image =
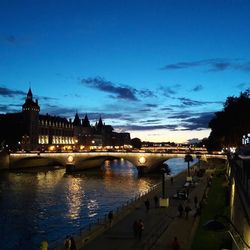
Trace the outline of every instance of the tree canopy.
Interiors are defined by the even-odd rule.
[[[211,128],[211,132],[206,144],[208,149],[220,149],[224,147],[239,146],[242,142],[242,136],[250,133],[250,88],[245,91],[241,93],[239,97],[229,96],[224,104],[224,107],[222,111],[216,112],[214,118],[210,121],[209,126]]]
[[[131,140],[131,144],[134,149],[141,149],[142,145],[142,143],[140,139],[138,138],[134,138],[132,139]]]

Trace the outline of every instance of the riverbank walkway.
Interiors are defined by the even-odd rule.
[[[185,185],[187,173],[185,172],[181,173],[174,177],[173,184],[170,179],[166,181],[166,197],[169,197],[169,206],[166,208],[155,207],[154,198],[155,195],[162,197],[162,187],[160,185],[154,190],[149,193],[133,204],[126,208],[122,214],[114,215],[111,227],[108,222],[101,226],[99,226],[100,230],[96,230],[96,235],[89,236],[80,236],[75,239],[79,250],[121,250],[152,249],[161,250],[172,249],[171,245],[174,237],[177,237],[182,250],[186,250],[190,249],[190,245],[199,221],[199,215],[194,219],[194,214],[196,211],[194,200],[195,195],[198,199],[198,202],[202,200],[207,189],[208,177],[211,173],[208,169],[203,176],[199,178],[195,187],[190,188],[189,197],[188,201],[174,199],[172,198],[176,191]],[[144,228],[141,239],[135,238],[133,231],[133,222],[140,219],[144,222]],[[184,212],[182,217],[179,217],[178,206],[181,203],[185,209],[186,204],[192,208],[187,219]],[[150,209],[147,211],[144,203],[147,198],[150,202]]]

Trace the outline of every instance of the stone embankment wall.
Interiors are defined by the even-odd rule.
[[[231,219],[234,224],[239,231],[239,232],[243,237],[247,244],[250,245],[250,220],[249,215],[250,207],[247,200],[244,199],[244,195],[239,188],[235,185],[235,181],[233,180],[232,190],[231,195]],[[241,240],[239,240],[239,244],[241,245],[242,244]],[[246,247],[243,243],[242,247]],[[237,249],[235,245],[233,249]]]

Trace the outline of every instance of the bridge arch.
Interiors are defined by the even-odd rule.
[[[68,153],[49,153],[31,154],[33,153],[25,154],[10,154],[10,168],[17,168],[20,166],[25,167],[38,166],[42,166],[50,165],[54,163],[65,166],[71,166],[71,170],[76,171],[92,168],[100,167],[107,159],[116,158],[122,158],[130,162],[137,168],[139,172],[145,173],[152,172],[160,166],[167,160],[173,158],[184,158],[186,154],[161,153],[135,152],[94,152],[89,152],[77,153],[72,152]],[[218,158],[218,156],[210,155],[205,155],[207,158],[212,157]],[[197,158],[195,154],[192,154],[193,158]],[[226,157],[220,155],[219,157]]]

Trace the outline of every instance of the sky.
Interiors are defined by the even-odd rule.
[[[106,124],[112,125],[117,132],[130,132],[132,138],[138,137],[142,140],[149,141],[193,142],[209,136],[208,124],[215,112],[222,110],[227,96],[236,96],[250,87],[250,0],[244,0],[142,0],[49,0],[0,0],[0,113],[20,112],[29,87],[39,102],[41,113],[73,118],[77,111],[81,119],[87,114],[93,126],[100,115]]]

